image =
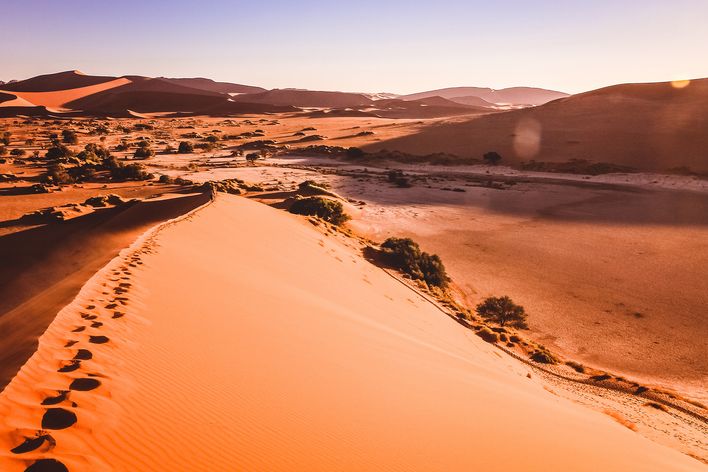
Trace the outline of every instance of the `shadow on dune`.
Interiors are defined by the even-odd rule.
[[[85,282],[96,272],[147,229],[158,223],[181,215],[207,202],[210,198],[207,193],[160,200],[148,200],[121,207],[100,210],[68,221],[48,224],[0,237],[0,307],[0,387],[4,387],[36,349],[38,339],[61,308],[71,302]]]

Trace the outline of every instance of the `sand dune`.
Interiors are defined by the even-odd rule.
[[[5,386],[36,348],[36,341],[60,309],[75,297],[82,285],[98,270],[148,228],[159,222],[178,216],[203,203],[203,196],[199,194],[190,196],[170,196],[173,198],[153,199],[121,207],[100,210],[91,214],[65,222],[32,227],[16,233],[0,237],[0,257],[4,262],[0,272],[0,332],[12,334],[0,337],[0,388]]]
[[[353,107],[373,104],[373,101],[362,94],[326,91],[319,91],[288,89],[275,89],[263,93],[238,95],[234,97],[234,101],[253,103],[265,103],[275,105],[286,105],[300,107]]]
[[[471,87],[453,87],[406,95],[399,97],[405,100],[414,100],[438,96],[448,99],[453,100],[459,97],[469,101],[469,97],[476,97],[493,104],[534,105],[540,105],[556,99],[567,97],[568,94],[556,91],[530,87],[514,87],[496,90],[491,88]]]
[[[259,93],[267,91],[261,87],[238,84],[226,82],[218,82],[205,78],[168,78],[162,77],[159,79],[175,84],[197,89],[227,94]]]
[[[437,152],[446,152],[465,157],[481,158],[484,153],[494,150],[500,153],[507,164],[517,164],[532,160],[548,162],[566,162],[572,159],[609,163],[643,170],[660,171],[684,166],[698,172],[708,172],[708,161],[704,150],[708,148],[708,79],[694,80],[685,88],[676,88],[669,83],[619,85],[558,100],[536,107],[479,117],[462,123],[437,123],[421,130],[418,134],[375,144],[371,147],[394,149],[422,155]]]
[[[118,87],[129,84],[131,80],[124,78],[118,78],[118,79],[102,82],[98,84],[81,87],[55,91],[35,92],[29,92],[19,91],[13,92],[19,97],[35,105],[56,108],[62,108],[68,103],[98,93]]]
[[[483,470],[664,471],[703,470],[704,464],[638,436],[606,415],[576,405],[549,393],[521,367],[439,312],[415,292],[362,259],[357,250],[317,230],[305,220],[237,197],[223,196],[194,215],[149,234],[96,275],[42,336],[39,349],[0,396],[0,464],[7,472],[20,471],[36,460],[59,460],[73,470]],[[23,442],[23,436],[32,436],[43,422],[46,436]]]
[[[3,85],[2,89],[19,92],[44,92],[59,91],[86,87],[112,81],[116,79],[115,77],[86,75],[79,71],[75,70],[37,76],[32,78]]]

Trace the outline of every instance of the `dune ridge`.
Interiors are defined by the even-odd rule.
[[[40,340],[40,348],[0,396],[0,466],[7,471],[22,470],[35,460],[58,460],[72,470],[465,470],[701,470],[702,463],[645,439],[602,414],[551,395],[519,365],[439,313],[426,300],[362,259],[355,250],[299,218],[239,197],[221,196],[186,215],[151,229],[92,278],[72,304],[64,308]],[[14,447],[30,448],[42,444],[29,452],[9,453]],[[31,439],[44,420],[46,429]]]

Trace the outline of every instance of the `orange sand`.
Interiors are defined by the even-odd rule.
[[[355,250],[320,232],[304,220],[241,198],[224,196],[189,218],[165,227],[134,256],[128,250],[84,286],[76,302],[64,309],[40,340],[40,348],[0,397],[0,469],[10,472],[23,470],[35,458],[52,456],[73,470],[324,470],[395,470],[654,471],[703,470],[702,463],[641,437],[607,416],[549,394],[535,378],[527,379],[527,368],[504,356],[443,315],[406,286],[363,260]],[[72,378],[83,378],[96,373],[102,384],[93,391],[75,391],[58,406],[76,412],[77,424],[51,433],[57,443],[53,450],[14,455],[7,452],[39,426],[44,409],[39,402],[67,387]],[[114,319],[107,307],[119,283],[129,283],[124,317]],[[91,350],[93,357],[72,373],[55,372],[79,348]],[[70,331],[93,323],[81,318],[80,313],[96,314],[103,326]],[[105,345],[87,342],[92,334],[111,338]],[[79,342],[70,348],[63,347],[69,339]]]

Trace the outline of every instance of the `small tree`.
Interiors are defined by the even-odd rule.
[[[0,138],[0,144],[9,145],[11,141],[11,137],[12,133],[8,131],[4,131],[2,135],[2,138]]]
[[[194,147],[191,142],[185,141],[183,141],[179,143],[178,149],[178,153],[182,154],[187,153],[191,153],[194,151]]]
[[[481,317],[498,324],[501,326],[508,326],[520,329],[527,329],[526,319],[527,315],[523,307],[514,303],[507,295],[502,297],[490,297],[486,299],[481,303],[477,305],[476,310]]]
[[[502,160],[502,156],[496,152],[494,151],[484,153],[483,158],[486,163],[490,165],[496,165]]]

